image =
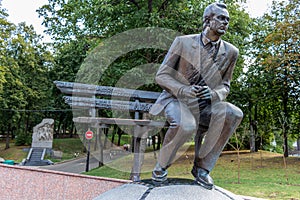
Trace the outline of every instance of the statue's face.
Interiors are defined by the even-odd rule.
[[[215,15],[211,18],[209,23],[210,31],[211,31],[215,34],[220,36],[225,34],[228,28],[229,24],[229,14],[227,10],[225,9],[217,9]]]

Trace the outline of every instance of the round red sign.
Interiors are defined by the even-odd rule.
[[[93,132],[89,130],[85,133],[86,140],[87,138],[88,140],[93,138]]]

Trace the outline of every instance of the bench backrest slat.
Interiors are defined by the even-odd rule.
[[[141,90],[137,90],[122,88],[107,86],[101,86],[93,85],[78,83],[68,82],[58,81],[54,81],[55,84],[57,88],[59,88],[62,93],[75,95],[84,96],[90,96],[95,95],[103,97],[116,97],[122,99],[137,99],[142,101],[153,102],[159,97],[160,93],[158,92],[145,91]]]
[[[137,112],[149,112],[153,104],[152,103],[148,103],[140,102],[138,103],[130,101],[113,100],[103,99],[92,98],[80,97],[68,96],[64,96],[64,99],[66,103],[70,105],[74,108],[95,108],[100,109],[117,110],[133,112],[139,111]]]

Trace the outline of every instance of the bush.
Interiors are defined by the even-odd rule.
[[[15,140],[15,145],[18,146],[27,145],[31,145],[32,139],[31,141],[31,136],[30,134],[22,133],[18,133]]]

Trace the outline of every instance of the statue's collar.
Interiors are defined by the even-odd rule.
[[[203,33],[201,33],[201,40],[204,46],[205,46],[209,43],[210,43],[214,46],[220,45],[219,44],[221,39],[220,38],[216,41],[212,41]]]

